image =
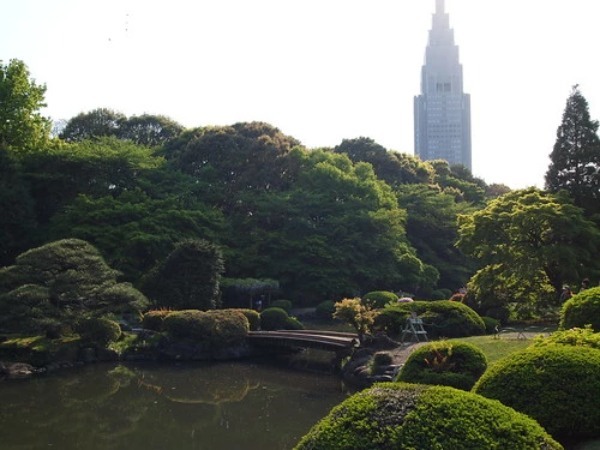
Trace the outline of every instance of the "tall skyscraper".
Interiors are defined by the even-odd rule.
[[[471,140],[470,95],[463,92],[463,70],[459,60],[459,48],[454,42],[454,31],[450,28],[448,15],[445,11],[445,0],[436,0],[436,10],[434,14],[421,75],[421,94],[414,98],[414,130],[415,154],[423,160],[445,159],[451,164],[460,164],[471,169]]]

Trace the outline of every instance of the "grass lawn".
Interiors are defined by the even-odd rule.
[[[531,338],[523,339],[517,339],[516,336],[502,335],[498,338],[492,335],[480,336],[474,336],[463,338],[451,339],[454,341],[467,342],[481,349],[488,359],[488,365],[512,353],[525,349],[533,342]]]

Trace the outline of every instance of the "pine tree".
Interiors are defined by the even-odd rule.
[[[546,174],[546,189],[553,193],[563,190],[567,191],[577,205],[585,209],[588,214],[600,213],[600,140],[597,134],[599,122],[590,119],[587,102],[581,93],[577,85],[575,85],[567,101],[561,124],[557,131],[557,139],[550,157],[551,163]]]

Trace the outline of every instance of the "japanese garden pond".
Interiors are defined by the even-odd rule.
[[[233,450],[237,449],[288,450],[322,417],[347,396],[338,377],[328,374],[301,371],[262,363],[228,363],[142,364],[96,364],[25,380],[13,380],[0,383],[0,446],[3,450],[30,449],[62,449],[151,450],[188,449]]]

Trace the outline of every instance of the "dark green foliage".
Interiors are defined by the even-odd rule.
[[[299,329],[303,329],[303,326],[296,318],[290,317],[284,309],[275,307],[270,307],[262,311],[260,315],[261,323],[261,330],[284,330],[288,329],[292,330]]]
[[[398,381],[403,381],[412,383],[423,384],[445,385],[464,390],[470,390],[487,368],[487,360],[485,354],[478,348],[470,344],[460,342],[439,341],[426,344],[413,351],[399,373]]]
[[[23,319],[21,331],[45,331],[45,321],[58,321],[67,324],[75,322],[82,314],[98,316],[109,314],[136,313],[146,308],[148,304],[146,298],[129,284],[116,282],[117,273],[108,266],[96,248],[84,241],[75,239],[65,239],[32,249],[18,256],[15,265],[0,270],[0,308],[2,312],[2,322],[9,329]]]
[[[315,309],[315,315],[320,319],[332,319],[333,314],[335,311],[335,302],[331,300],[327,300],[318,304]]]
[[[142,328],[159,332],[164,331],[164,319],[174,311],[166,309],[160,309],[158,310],[151,310],[144,313],[142,320]]]
[[[160,262],[165,260],[177,243],[183,239],[200,238],[214,241],[224,228],[223,215],[218,211],[190,198],[182,199],[182,194],[170,195],[165,198],[154,199],[139,189],[130,189],[118,195],[107,195],[96,198],[86,195],[80,195],[52,219],[48,232],[53,238],[76,237],[91,242],[106,255],[111,266],[123,272],[127,279],[138,280]],[[187,193],[191,189],[186,179],[168,180]],[[162,177],[157,177],[156,182],[160,182]]]
[[[150,274],[142,289],[159,307],[178,309],[185,309],[192,308],[206,310],[215,308],[219,299],[219,284],[221,275],[224,270],[223,258],[220,248],[214,244],[201,240],[185,240],[177,245],[164,262]]]
[[[443,301],[416,301],[409,303],[404,303],[391,307],[385,308],[375,319],[374,327],[388,332],[392,334],[400,334],[410,313],[414,311],[423,319],[428,336],[432,339],[442,337],[453,338],[485,334],[485,324],[479,315],[466,305],[457,302]]]
[[[491,317],[485,316],[481,316],[482,319],[485,325],[485,330],[486,334],[493,334],[497,332],[501,324],[500,320]]]
[[[118,323],[110,319],[99,317],[91,317],[78,321],[76,328],[76,332],[79,333],[83,341],[88,344],[96,345],[102,347],[106,347],[109,343],[117,341],[121,335],[121,330]]]
[[[10,153],[0,147],[0,211],[3,211],[0,215],[0,266],[7,265],[12,261],[16,255],[26,249],[36,225],[36,221],[34,209],[34,204],[23,176],[17,168],[17,164],[11,157]]]
[[[240,343],[247,335],[249,328],[248,320],[241,312],[234,310],[214,310],[205,312],[197,310],[184,310],[182,311],[174,311],[165,317],[163,323],[165,331],[172,337],[176,339],[188,339],[203,342],[213,348]]]
[[[490,367],[474,386],[473,391],[483,396],[495,399],[535,419],[550,433],[557,439],[567,438],[572,439],[600,437],[600,409],[597,404],[600,393],[600,351],[594,348],[578,347],[563,345],[550,345],[532,348],[513,354]]]
[[[283,309],[289,314],[291,311],[293,305],[291,301],[289,300],[282,299],[278,299],[278,300],[273,301],[270,306],[273,307],[277,307]]]
[[[529,450],[558,450],[563,448],[533,420],[499,403],[473,394],[448,387],[416,385],[401,383],[384,383],[352,396],[336,407],[304,436],[295,448],[299,450],[349,450],[412,449],[416,450],[435,449],[452,449],[471,450],[494,449]]]
[[[129,140],[139,145],[153,147],[167,142],[179,136],[184,129],[181,125],[164,116],[150,115],[134,116],[127,118],[124,114],[105,108],[100,108],[80,114],[70,119],[61,133],[60,138],[70,142],[80,141],[110,136],[125,140]]]
[[[387,291],[373,291],[364,295],[362,300],[365,304],[369,306],[373,309],[379,309],[385,307],[389,303],[398,301],[398,297],[395,293]]]
[[[595,331],[600,331],[600,286],[595,288],[587,289],[582,291],[565,302],[562,307],[560,323],[559,328],[566,329],[576,327],[582,328],[590,324]]]
[[[577,205],[585,209],[589,216],[590,215],[600,212],[600,196],[598,187],[600,183],[600,140],[597,133],[599,125],[598,121],[591,120],[587,102],[576,85],[567,100],[561,123],[557,130],[557,138],[553,150],[550,155],[551,163],[546,174],[546,189],[555,193],[561,190],[566,190]]]

